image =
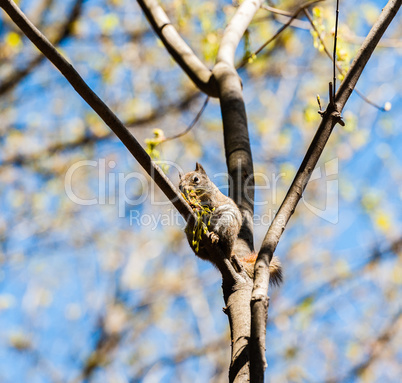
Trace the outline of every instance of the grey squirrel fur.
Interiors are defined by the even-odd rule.
[[[197,162],[195,170],[180,176],[179,190],[186,196],[191,192],[194,192],[200,204],[206,206],[212,211],[208,228],[211,241],[218,244],[227,258],[231,258],[234,245],[241,228],[242,222],[242,216],[240,210],[232,199],[224,195],[212,181],[208,177],[202,165]],[[215,264],[213,257],[211,257],[201,242],[197,253],[193,243],[193,227],[187,227],[185,231],[190,246],[198,257],[211,262]],[[281,264],[275,255],[271,261],[269,266],[270,274],[270,283],[279,285],[282,280],[282,275]],[[238,259],[250,277],[252,278],[254,273],[254,264],[257,256],[255,253],[251,253],[248,257]]]

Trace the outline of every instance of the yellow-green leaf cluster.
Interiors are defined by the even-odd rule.
[[[182,193],[183,197],[190,205],[193,210],[197,215],[197,219],[192,232],[193,237],[192,240],[192,245],[194,249],[195,253],[198,253],[200,243],[202,239],[202,234],[207,234],[210,223],[211,218],[214,208],[210,209],[209,205],[202,204],[196,194],[195,190],[191,190],[190,192]]]
[[[145,149],[148,154],[152,159],[152,160],[156,162],[161,161],[161,155],[160,151],[156,149],[158,145],[162,143],[165,139],[165,137],[164,133],[162,129],[154,129],[153,131],[154,137],[145,139],[144,141],[146,145],[146,149]],[[163,172],[167,173],[168,169],[169,171],[169,166],[165,164],[159,164]]]

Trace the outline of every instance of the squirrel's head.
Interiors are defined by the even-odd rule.
[[[208,194],[209,189],[211,189],[212,183],[209,179],[202,165],[197,162],[195,170],[187,173],[183,175],[180,175],[180,179],[179,186],[180,191],[186,195],[191,192],[194,191],[197,196],[201,198],[204,194]]]

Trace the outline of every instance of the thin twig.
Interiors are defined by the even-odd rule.
[[[164,138],[160,143],[161,143],[175,139],[181,137],[189,132],[196,124],[199,120],[206,108],[208,104],[210,98],[211,97],[207,96],[201,108],[198,112],[197,114],[192,121],[185,130],[175,135]]]
[[[296,20],[291,12],[286,11],[282,10],[269,6],[263,5],[261,8],[278,15],[283,16],[288,18],[287,22],[283,22],[281,21],[284,26],[295,26],[299,28],[308,29],[310,25],[314,30],[317,34],[317,36],[321,43],[327,56],[334,62],[334,60],[325,43],[321,33],[315,25],[311,16],[307,8],[303,8],[302,10],[306,16],[309,22],[305,22],[306,26],[297,25],[293,25]],[[390,109],[379,105],[369,99],[361,92],[355,87],[355,93],[367,103],[384,112],[388,111]],[[344,74],[343,70],[340,66],[336,60],[336,68],[338,69],[339,73]],[[276,38],[284,29],[280,29],[274,36]],[[239,64],[238,68],[241,68],[247,65],[242,62]],[[255,53],[250,55],[252,56],[247,57],[244,61],[249,60]],[[274,38],[270,38],[269,42],[273,42]],[[381,47],[381,44],[377,45]],[[363,40],[360,42],[360,45]]]
[[[268,5],[262,5],[261,8],[270,12],[276,14],[289,17],[293,17],[292,13],[288,11],[287,11],[272,7]]]
[[[271,12],[275,15],[269,15],[253,19],[253,25],[258,23],[265,22],[269,20],[270,21],[273,19],[277,22],[281,24],[285,24],[292,15],[292,14],[286,11],[282,11],[278,9],[279,12]],[[292,27],[301,29],[305,30],[309,30],[310,26],[308,22],[300,19],[301,18],[296,18],[292,20],[291,25]],[[289,13],[289,15],[286,14]]]
[[[282,17],[288,18],[292,16],[292,13],[287,11],[283,10],[270,6],[263,5],[261,8],[281,17],[274,18],[277,22],[284,24],[285,23],[282,19]],[[355,35],[352,31],[349,30],[340,34],[343,40],[351,44],[361,45],[364,40],[364,37]],[[394,48],[398,49],[402,47],[402,43],[401,39],[393,38],[383,38],[377,47]],[[306,30],[310,29],[310,23],[304,21],[299,19],[294,19],[291,25],[294,27]],[[253,20],[253,22],[265,21],[268,17],[263,17],[258,19]]]
[[[290,17],[288,21],[269,39],[263,44],[255,51],[248,56],[243,59],[237,66],[236,68],[239,69],[243,68],[245,65],[249,63],[250,59],[253,59],[253,57],[257,56],[263,49],[280,35],[287,27],[291,25],[292,21],[299,15],[301,11],[309,7],[314,4],[325,0],[314,0],[305,3],[300,6]]]
[[[311,15],[307,9],[304,9],[303,11],[309,21],[309,22],[311,26],[317,34],[317,36],[327,56],[334,62],[333,58],[325,43],[320,31],[318,29],[314,23]],[[385,106],[381,106],[377,104],[369,99],[360,91],[356,88],[354,90],[357,95],[361,98],[367,103],[384,112],[386,112],[389,110]],[[335,63],[336,67],[341,74],[344,75],[344,71],[337,61]]]
[[[333,99],[335,99],[336,89],[336,70],[337,54],[336,50],[337,44],[338,25],[339,9],[339,0],[337,0],[336,9],[336,15],[335,28],[334,39],[333,58]]]
[[[360,91],[356,88],[354,90],[357,95],[367,103],[380,110],[380,111],[387,112],[390,110],[391,106],[392,105],[388,102],[383,106],[381,106],[377,104],[369,99]],[[389,105],[388,107],[386,106]]]

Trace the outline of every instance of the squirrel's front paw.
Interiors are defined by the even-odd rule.
[[[211,240],[211,241],[213,244],[218,242],[219,241],[219,237],[216,233],[212,232],[211,233],[210,231],[208,235]]]

